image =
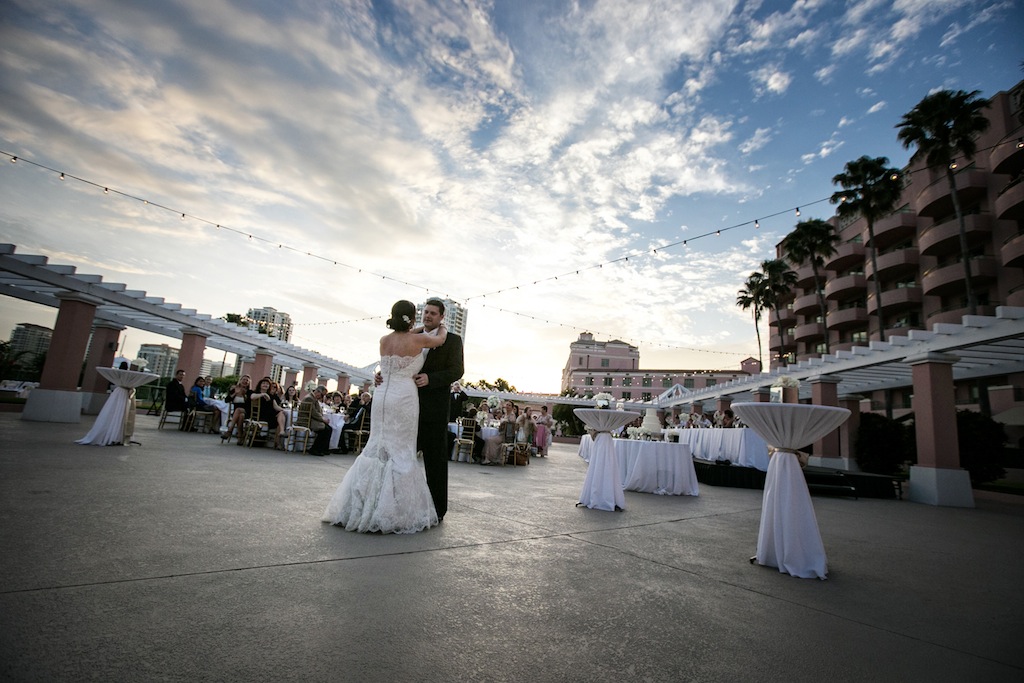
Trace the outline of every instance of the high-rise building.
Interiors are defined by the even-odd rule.
[[[53,329],[29,323],[20,323],[12,331],[9,341],[12,356],[25,353],[19,360],[20,365],[32,362],[39,354],[46,353],[51,341]]]
[[[929,168],[923,159],[903,169],[904,186],[895,211],[873,223],[874,244],[869,236],[866,222],[861,216],[829,219],[840,239],[835,253],[827,257],[818,275],[827,305],[823,320],[810,264],[792,263],[798,277],[797,286],[778,311],[770,313],[772,366],[818,357],[828,351],[834,353],[880,340],[877,312],[880,308],[885,337],[906,336],[909,330],[931,330],[936,323],[960,323],[968,313],[960,233],[946,168]],[[971,161],[961,159],[953,171],[963,218],[977,315],[993,316],[997,306],[1024,306],[1024,145],[1020,137],[1024,111],[1024,80],[1009,91],[995,94],[983,112],[991,125],[975,141],[977,151]],[[779,259],[789,257],[780,243],[776,248]],[[880,302],[875,298],[875,278],[880,283]]]
[[[637,401],[650,401],[678,384],[685,389],[700,389],[740,377],[744,377],[760,370],[757,360],[749,358],[743,361],[739,370],[661,369],[639,369],[640,356],[638,347],[619,340],[596,341],[591,333],[580,333],[578,340],[570,344],[570,353],[563,371],[562,390],[570,389],[576,394],[585,396],[604,392],[612,395],[616,400]]]
[[[465,342],[468,313],[467,309],[453,300],[447,299],[439,299],[444,303],[445,309],[443,324],[449,331],[459,335]],[[422,303],[416,305],[416,313],[417,321],[422,322],[422,316],[424,304]]]
[[[146,371],[165,377],[173,376],[177,368],[180,349],[171,347],[166,344],[141,344],[138,354],[138,358],[146,360]]]
[[[279,311],[272,307],[264,307],[262,308],[249,308],[246,318],[246,322],[250,329],[287,342],[290,341],[293,325],[289,314]]]

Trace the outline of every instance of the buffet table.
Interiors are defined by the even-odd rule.
[[[610,432],[617,429],[639,417],[638,413],[627,411],[576,408],[573,412],[589,428],[595,431],[592,445],[590,446],[587,472],[577,505],[609,511],[625,510],[625,499],[623,491],[621,475],[615,451],[614,441]]]
[[[755,468],[762,471],[767,471],[769,462],[768,447],[764,439],[751,429],[745,428],[692,428],[690,429],[664,429],[662,434],[677,436],[679,443],[689,444],[692,455],[702,460],[715,461],[726,459],[736,465]]]
[[[97,366],[96,372],[115,385],[99,413],[93,426],[86,436],[75,442],[84,445],[129,445],[134,431],[135,417],[135,388],[159,378],[157,374]]]
[[[790,403],[736,403],[731,407],[741,419],[778,450],[771,457],[765,481],[756,555],[751,561],[762,565],[777,567],[780,572],[803,578],[827,579],[827,560],[806,482],[795,451],[819,439],[840,426],[849,417],[850,411],[844,408]]]
[[[624,489],[661,495],[699,495],[699,487],[689,446],[683,444],[625,439],[615,439],[614,446]]]

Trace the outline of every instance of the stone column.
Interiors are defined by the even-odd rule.
[[[814,443],[814,456],[809,460],[808,464],[821,467],[840,468],[845,464],[841,458],[840,437],[842,428],[837,428]],[[838,406],[838,396],[837,387],[840,381],[839,377],[825,376],[818,375],[809,379],[812,391],[812,404],[834,407]]]
[[[856,462],[855,443],[860,424],[860,404],[864,397],[854,394],[845,394],[838,397],[839,406],[850,410],[850,418],[839,428],[840,436],[840,459],[844,462],[836,468],[852,472],[860,472],[859,467]]]
[[[349,393],[350,389],[350,376],[346,373],[340,371],[337,375],[337,382],[338,384],[337,391],[344,395]]]
[[[273,352],[265,348],[258,348],[255,352],[255,358],[252,370],[252,377],[254,386],[261,378],[269,376],[271,372],[273,363]]]
[[[952,366],[959,359],[955,355],[931,352],[907,358],[906,362],[911,365],[913,386],[913,403],[918,464],[911,467],[909,499],[913,501],[935,505],[959,507],[974,507],[974,501],[968,472],[960,467]]]
[[[254,360],[253,358],[243,358],[241,364],[239,377],[244,375],[248,375],[252,381],[251,386],[255,387],[255,383],[258,381],[259,377],[255,377],[253,372]]]
[[[284,381],[282,387],[285,389],[293,384],[296,380],[298,373],[296,369],[291,368],[287,368],[285,371]]]
[[[185,371],[185,379],[183,383],[187,391],[189,391],[195,378],[200,374],[205,350],[206,340],[210,335],[203,331],[196,328],[186,327],[182,330],[182,339],[177,368]]]
[[[92,338],[89,348],[89,354],[86,359],[82,387],[82,414],[93,415],[98,414],[107,399],[109,382],[96,371],[96,367],[111,367],[117,350],[120,333],[125,327],[112,322],[102,321],[95,321],[92,332]]]
[[[754,402],[771,402],[771,393],[770,388],[766,387],[761,387],[753,390],[753,398]]]
[[[82,294],[67,292],[56,295],[60,302],[58,313],[39,386],[30,393],[21,416],[21,420],[68,423],[77,423],[81,421],[82,398],[78,390],[78,382],[97,306],[102,303],[101,299]]]
[[[319,367],[315,364],[309,363],[303,363],[303,372],[300,387],[301,398],[306,395],[305,388],[308,382],[316,381]]]
[[[716,412],[723,412],[726,410],[730,409],[732,401],[732,397],[721,396],[723,397],[718,397],[716,404]]]

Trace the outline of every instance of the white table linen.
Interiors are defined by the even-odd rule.
[[[134,410],[135,406],[134,393],[135,388],[159,378],[157,374],[97,366],[96,372],[115,385],[92,427],[85,437],[76,441],[77,444],[103,446],[115,444],[128,445],[134,430]]]
[[[323,415],[331,428],[332,432],[329,443],[329,449],[333,450],[339,448],[342,431],[346,417],[344,413],[332,413],[328,412]]]
[[[472,453],[459,453],[459,446],[456,442],[453,446],[450,460],[461,462],[472,462]],[[491,437],[499,435],[498,427],[484,426],[478,429],[479,436],[485,440]],[[458,438],[462,438],[462,425],[453,422],[448,424],[448,430]]]
[[[596,430],[590,453],[587,472],[580,495],[578,504],[590,508],[610,511],[625,510],[625,500],[620,473],[611,432],[641,416],[637,413],[628,411],[587,409],[578,408],[573,411],[590,428]]]
[[[827,579],[827,560],[807,486],[796,455],[792,451],[818,440],[845,422],[851,412],[843,408],[787,403],[736,403],[731,406],[736,414],[769,443],[781,450],[772,455],[766,476],[757,546],[756,561],[761,565],[777,567],[780,572],[803,578]]]
[[[746,428],[715,428],[681,429],[670,428],[662,430],[664,434],[678,436],[678,442],[689,445],[693,456],[704,460],[713,461],[727,459],[736,465],[755,468],[761,471],[767,471],[769,463],[768,446],[764,439],[753,430]]]
[[[624,490],[653,493],[659,495],[699,495],[699,486],[689,445],[683,444],[624,439],[615,439],[614,445]]]
[[[207,398],[203,400],[208,406],[216,408],[220,415],[220,426],[219,431],[224,434],[227,430],[227,425],[233,411],[232,407],[226,402],[222,400],[214,398]]]

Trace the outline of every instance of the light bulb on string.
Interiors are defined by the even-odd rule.
[[[755,229],[759,229],[760,227],[759,220],[755,219],[754,225]]]
[[[956,161],[952,161],[949,165],[949,169],[951,170],[955,170],[958,166],[958,165]]]
[[[65,174],[62,172],[61,172],[59,177],[61,181],[64,181],[65,179]]]
[[[795,212],[796,217],[800,217],[801,216],[801,212],[799,208],[800,207],[796,207]]]
[[[103,191],[104,191],[104,194],[109,194],[109,189],[105,187]]]
[[[186,216],[183,212],[181,215],[181,220],[183,220],[184,221]]]
[[[1018,140],[1016,146],[1019,150],[1020,149],[1024,148],[1024,138],[1018,138]]]
[[[16,163],[18,159],[18,157],[16,156],[12,156],[10,160],[12,164],[13,163]]]

